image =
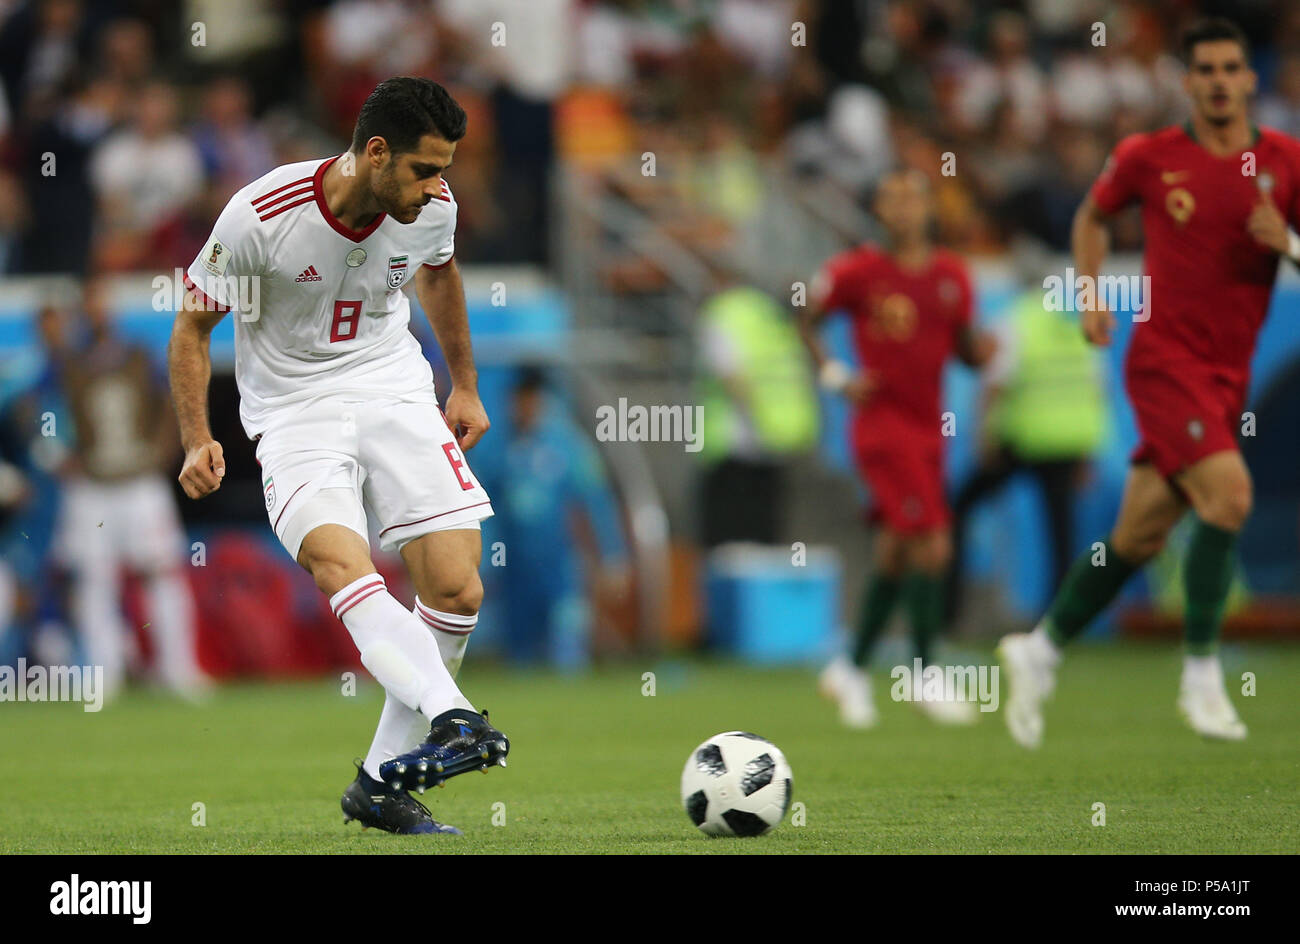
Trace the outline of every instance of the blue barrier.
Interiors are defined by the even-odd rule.
[[[755,663],[770,664],[825,661],[834,651],[836,627],[840,624],[839,603],[840,565],[836,555],[811,549],[803,566],[792,566],[790,550],[756,545],[735,544],[718,547],[706,561],[705,590],[708,618],[707,641],[710,647]]]

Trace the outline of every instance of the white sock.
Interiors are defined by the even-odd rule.
[[[388,593],[383,578],[377,573],[371,573],[352,582],[330,598],[331,608],[352,635],[364,666],[387,691],[409,709],[418,710],[430,719],[452,708],[474,709],[458,688],[445,666],[435,641],[419,620]]]
[[[119,610],[119,588],[115,561],[97,562],[78,571],[72,591],[71,612],[75,627],[83,644],[86,658],[93,666],[103,666],[105,698],[110,698],[120,690],[125,680],[126,664],[127,628]]]
[[[174,689],[185,689],[197,685],[202,675],[197,662],[195,644],[195,622],[194,603],[190,588],[182,574],[176,571],[151,574],[147,582],[147,594],[149,606],[149,633],[157,648],[158,675],[164,683]]]
[[[1189,684],[1202,685],[1222,685],[1222,670],[1217,654],[1201,656],[1187,654],[1184,658],[1183,681]]]
[[[427,606],[416,596],[413,612],[432,630],[444,663],[454,679],[458,674],[470,636],[478,621],[478,614],[466,615],[455,614],[437,610]]]
[[[429,730],[429,719],[419,712],[409,708],[391,694],[387,694],[377,729],[363,765],[365,771],[376,780],[380,779],[379,765],[389,759],[412,749],[423,740]]]
[[[427,736],[429,719],[419,712],[411,709],[390,694],[386,698],[377,729],[363,766],[366,772],[376,779],[380,779],[379,765],[393,757],[411,750]],[[417,597],[411,612],[432,628],[442,659],[450,675],[454,678],[460,666],[470,633],[477,622],[477,615],[467,616],[443,613],[423,605]]]
[[[1062,655],[1062,650],[1051,638],[1046,630],[1045,624],[1041,623],[1029,634],[1028,640],[1033,652],[1045,663],[1050,667],[1055,668],[1060,662]]]

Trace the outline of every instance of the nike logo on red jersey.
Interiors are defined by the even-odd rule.
[[[309,282],[318,282],[323,280],[316,270],[314,265],[307,267],[294,281],[300,283]]]

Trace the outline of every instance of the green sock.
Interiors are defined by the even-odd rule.
[[[900,589],[900,579],[879,572],[870,578],[864,596],[858,631],[851,657],[855,665],[865,667],[875,643],[893,611]]]
[[[931,663],[931,645],[943,621],[943,581],[940,577],[921,571],[914,571],[904,578],[902,591],[911,624],[914,647],[924,666]]]
[[[1097,552],[1090,548],[1077,558],[1064,579],[1045,616],[1047,634],[1060,647],[1077,635],[1110,603],[1127,580],[1139,568],[1119,557],[1108,539],[1103,542],[1104,564],[1093,564]]]
[[[1234,571],[1234,556],[1237,534],[1214,526],[1198,519],[1186,555],[1184,568],[1185,612],[1185,650],[1192,655],[1210,655],[1216,650],[1222,618]]]

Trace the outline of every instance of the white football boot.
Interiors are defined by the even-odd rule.
[[[978,714],[975,703],[969,701],[950,699],[943,695],[928,698],[923,695],[913,702],[924,714],[937,723],[945,725],[962,726],[974,724],[977,720]]]
[[[166,691],[173,696],[192,705],[201,706],[210,702],[216,693],[216,686],[212,679],[199,670],[180,678],[167,678],[161,681]]]
[[[1177,704],[1180,714],[1193,730],[1204,737],[1225,740],[1243,740],[1247,735],[1247,728],[1240,719],[1226,692],[1221,665],[1217,657],[1189,657],[1185,659]]]
[[[1001,639],[996,650],[1001,665],[1006,674],[1010,690],[1002,712],[1012,738],[1023,747],[1034,749],[1040,746],[1044,729],[1042,704],[1051,695],[1055,684],[1055,669],[1060,657],[1042,630],[1038,629],[1029,634],[1019,633],[1008,634]]]
[[[847,727],[855,729],[869,729],[878,722],[878,715],[873,702],[870,679],[866,672],[852,663],[844,656],[840,655],[830,662],[820,674],[818,688],[821,695],[838,703],[841,722]]]

